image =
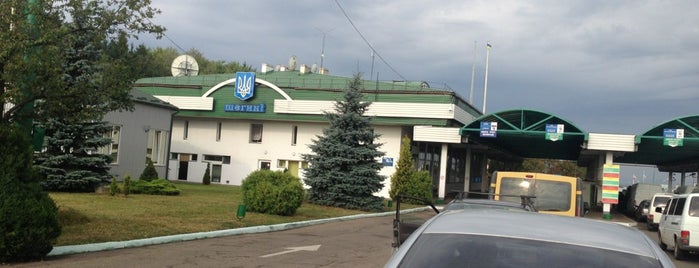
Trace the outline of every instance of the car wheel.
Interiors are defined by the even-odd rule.
[[[675,240],[674,255],[675,259],[680,260],[682,260],[686,258],[687,252],[684,250],[680,249],[679,244],[679,238]]]
[[[658,232],[659,246],[661,249],[666,251],[667,250],[667,246],[662,240],[662,236],[661,238],[660,232]]]
[[[646,225],[648,231],[652,231],[653,229],[652,224],[648,221],[647,220]]]

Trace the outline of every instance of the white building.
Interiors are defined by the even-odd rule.
[[[303,177],[303,170],[307,165],[301,155],[312,153],[308,147],[328,124],[322,112],[333,111],[336,100],[340,100],[351,78],[324,75],[302,71],[269,71],[264,67],[265,73],[245,73],[233,74],[148,78],[137,81],[134,87],[178,107],[172,126],[168,179],[201,182],[208,162],[212,165],[212,183],[239,185],[248,174],[258,169],[287,170],[299,177]],[[370,116],[376,132],[381,135],[378,141],[384,145],[379,149],[386,153],[380,174],[386,176],[385,186],[379,195],[388,196],[390,177],[395,171],[394,163],[398,160],[402,135],[407,135],[413,139],[413,156],[419,170],[429,170],[433,177],[435,193],[442,197],[449,187],[462,191],[468,182],[466,158],[467,144],[462,143],[458,129],[481,114],[454,92],[430,88],[425,82],[389,82],[363,81],[365,100],[373,102],[365,116]],[[485,172],[474,167],[470,174]]]

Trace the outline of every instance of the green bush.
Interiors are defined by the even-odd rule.
[[[109,187],[109,193],[111,196],[115,196],[116,194],[120,193],[120,189],[115,177],[112,177]]]
[[[141,174],[139,178],[139,180],[144,181],[150,181],[158,179],[158,174],[151,159],[149,157],[147,158],[146,159],[146,166]]]
[[[152,181],[141,181],[141,180],[133,182],[131,189],[131,193],[138,194],[161,195],[180,195],[180,190],[176,188],[176,186],[169,181],[162,179],[157,179]]]
[[[286,216],[294,215],[296,211],[302,204],[304,197],[304,190],[300,180],[287,172],[264,170],[259,170],[250,174],[243,180],[242,185],[243,202],[247,207],[247,211]]]
[[[124,179],[123,187],[122,192],[125,195],[123,196],[128,196],[131,192],[132,188],[132,184],[133,184],[130,176],[128,174]]]
[[[410,196],[420,198],[431,202],[433,197],[432,194],[432,178],[428,171],[420,171],[413,173],[409,180],[404,183],[402,190],[402,194],[406,196]],[[420,201],[411,199],[403,199],[404,202],[413,204],[424,205],[424,203]]]
[[[37,174],[32,165],[32,152],[31,145],[25,134],[2,125],[0,129],[0,151],[3,155],[0,159],[0,263],[22,261],[44,258],[53,248],[53,244],[61,231],[57,217],[58,211],[56,205],[46,192],[42,191]]]

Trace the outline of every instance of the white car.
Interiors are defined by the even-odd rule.
[[[656,212],[656,207],[662,207],[663,209],[672,196],[672,194],[666,193],[657,193],[652,197],[650,205],[648,211],[649,211],[647,217],[646,216],[647,229],[651,231],[653,230],[657,230],[660,220],[662,213],[660,212]]]
[[[661,249],[674,249],[674,255],[676,259],[684,259],[689,251],[699,251],[699,193],[674,195],[670,200],[666,208],[656,208],[656,212],[662,211],[658,232]]]

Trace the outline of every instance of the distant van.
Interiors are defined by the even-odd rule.
[[[658,229],[660,244],[661,249],[673,248],[675,259],[682,259],[686,258],[689,251],[699,251],[699,193],[692,193],[690,194],[673,195],[665,209],[659,207],[654,211],[662,213]]]
[[[651,231],[653,230],[657,230],[661,217],[662,213],[656,211],[656,207],[660,207],[664,208],[669,200],[670,200],[673,194],[667,193],[657,193],[651,198],[646,222],[647,224],[647,229]]]
[[[647,199],[650,200],[654,194],[663,192],[662,185],[653,184],[637,183],[632,185],[627,188],[627,192],[626,197],[627,197],[626,204],[624,211],[627,215],[633,215],[637,207],[642,201]]]

